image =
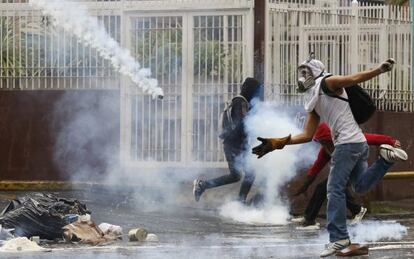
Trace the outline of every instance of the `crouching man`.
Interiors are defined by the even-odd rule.
[[[299,81],[299,89],[306,93],[304,107],[307,113],[307,117],[303,132],[297,135],[280,138],[257,138],[263,143],[252,150],[259,158],[276,149],[281,149],[286,145],[290,145],[310,142],[320,121],[326,122],[331,130],[335,149],[332,155],[330,172],[328,177],[327,192],[327,229],[329,233],[330,242],[319,256],[325,257],[333,254],[349,246],[351,242],[349,238],[346,222],[346,200],[345,192],[349,181],[356,193],[366,193],[380,181],[394,162],[407,160],[407,155],[402,149],[388,145],[380,145],[380,157],[369,167],[367,163],[369,149],[366,139],[354,117],[359,114],[353,114],[348,99],[347,88],[371,79],[392,69],[394,61],[389,59],[376,68],[345,76],[327,75],[324,70],[325,66],[321,61],[310,58],[298,67]]]

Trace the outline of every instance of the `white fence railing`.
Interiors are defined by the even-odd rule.
[[[83,89],[121,89],[121,156],[132,165],[192,166],[225,167],[221,144],[217,136],[219,115],[227,101],[239,92],[240,84],[246,76],[253,76],[253,0],[213,0],[207,5],[205,0],[121,0],[117,1],[77,0],[87,6],[91,14],[96,16],[112,36],[132,53],[143,66],[149,68],[165,92],[164,101],[154,100],[139,91],[127,80],[114,71],[108,62],[99,57],[95,50],[84,45],[68,33],[50,24],[50,18],[31,8],[27,1],[1,0],[0,8],[0,90]],[[336,74],[346,74],[374,66],[387,57],[395,57],[397,64],[394,71],[364,84],[375,99],[380,109],[396,111],[414,111],[411,72],[411,19],[408,7],[369,5],[352,6],[349,0],[333,1],[329,0],[269,0],[267,5],[266,28],[265,84],[268,98],[277,100],[284,104],[302,106],[301,95],[296,92],[296,67],[312,51],[325,63],[329,72]]]
[[[100,58],[95,50],[84,45],[70,34],[54,26],[50,21],[50,17],[43,16],[40,10],[33,9],[27,2],[14,0],[0,3],[0,61],[0,90],[83,89],[121,89],[121,156],[125,163],[133,165],[199,166],[220,167],[225,166],[221,142],[218,137],[218,120],[225,103],[239,92],[240,84],[246,76],[253,74],[253,43],[252,39],[253,27],[252,0],[212,0],[207,6],[204,0],[163,0],[78,1],[86,6],[91,14],[96,16],[109,33],[113,37],[124,47],[130,50],[143,67],[149,68],[164,90],[165,96],[163,101],[155,100],[139,91],[127,79],[122,77],[111,68],[109,62]]]
[[[271,54],[266,56],[266,84],[271,86],[268,95],[290,105],[296,105],[301,103],[301,95],[296,92],[297,67],[307,56],[311,52],[315,52],[317,58],[324,62],[328,72],[342,75],[351,73],[376,66],[382,61],[389,57],[393,57],[397,63],[392,73],[386,74],[367,82],[363,86],[374,94],[379,110],[413,111],[413,93],[411,73],[411,39],[411,20],[409,6],[394,6],[361,4],[353,3],[349,5],[328,6],[324,7],[320,5],[299,6],[291,1],[289,6],[285,1],[271,0],[268,6],[269,13],[267,27],[267,52]]]

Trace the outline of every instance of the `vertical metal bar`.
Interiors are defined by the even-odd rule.
[[[176,95],[177,93],[176,89],[178,84],[177,79],[175,76],[174,83],[172,82],[171,77],[172,72],[171,71],[172,65],[171,52],[172,50],[171,45],[173,44],[171,39],[172,33],[173,28],[172,27],[171,21],[172,17],[170,16],[168,19],[168,72],[168,85],[171,89],[171,93],[170,94]],[[165,140],[167,144],[167,156],[166,161],[170,161],[171,140],[171,101],[169,101],[168,104],[168,112],[167,123],[168,121],[167,128],[167,139]],[[176,16],[174,20],[177,20]],[[164,104],[166,102],[163,102],[163,106]],[[175,21],[176,25],[177,21]],[[177,73],[176,70],[175,73]],[[176,30],[175,28],[174,31]]]
[[[154,159],[158,160],[159,152],[157,152],[158,144],[158,108],[157,101],[151,101],[154,105],[154,110],[153,114],[154,116],[153,120],[155,125],[154,126],[155,130],[153,135],[154,139]],[[154,77],[158,79],[159,79],[158,74],[159,70],[158,57],[159,39],[158,41],[159,33],[159,26],[158,28],[159,19],[162,19],[162,17],[156,17],[155,20],[155,56]]]
[[[193,104],[192,100],[193,90],[193,54],[194,48],[192,35],[193,26],[193,22],[194,16],[188,14],[182,15],[182,49],[182,64],[181,75],[182,81],[181,94],[182,98],[181,117],[182,118],[181,123],[182,123],[181,128],[181,160],[184,164],[188,164],[192,159],[192,134],[193,130],[192,126],[193,118],[193,113],[192,108]]]
[[[165,81],[165,65],[169,65],[169,61],[167,62],[166,63],[165,56],[165,50],[166,46],[165,41],[165,34],[167,29],[166,26],[166,19],[169,17],[163,17],[162,20],[162,31],[161,29],[162,37],[162,57],[161,84],[164,88],[164,90],[167,86],[169,88],[172,86],[166,84]],[[160,138],[160,160],[164,162],[165,161],[164,154],[165,150],[164,143],[165,143],[164,138],[164,126],[165,128],[164,121],[164,102],[161,102],[161,117]],[[169,32],[169,27],[168,30]]]

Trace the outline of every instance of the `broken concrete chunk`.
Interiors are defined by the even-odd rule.
[[[31,241],[26,237],[19,237],[17,238],[11,239],[6,241],[0,249],[0,252],[26,252],[31,251],[29,252],[38,251],[45,251],[43,252],[51,251],[50,249],[46,249],[42,247],[41,247],[35,242]]]
[[[145,229],[141,228],[137,228],[135,229],[131,229],[128,234],[129,240],[132,241],[145,241],[147,237],[148,233],[149,232]]]
[[[106,223],[101,223],[98,227],[101,229],[104,234],[108,234],[116,236],[122,236],[122,227],[119,226]]]
[[[32,241],[36,243],[37,244],[41,243],[40,242],[40,237],[38,236],[32,236],[31,238],[30,236],[30,241]]]
[[[67,225],[63,229],[63,236],[66,241],[78,242],[93,245],[97,245],[105,243],[116,240],[118,238],[111,235],[105,235],[98,226],[97,227],[93,221],[77,221]]]

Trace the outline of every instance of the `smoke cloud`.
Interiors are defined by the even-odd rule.
[[[369,220],[363,220],[361,223],[354,225],[348,227],[350,238],[353,243],[364,243],[384,241],[397,241],[403,239],[403,237],[407,235],[408,228],[395,221]],[[319,237],[317,242],[323,243],[330,239],[326,229]]]
[[[256,137],[283,137],[290,134],[294,135],[301,131],[290,112],[275,103],[269,102],[255,102],[245,121],[245,125],[249,138],[249,142],[245,152],[240,160],[240,167],[254,172],[256,176],[256,184],[260,185],[265,198],[263,206],[257,209],[243,207],[232,202],[224,205],[220,209],[220,214],[240,222],[253,223],[286,224],[289,217],[289,207],[288,202],[283,199],[281,194],[281,190],[288,181],[294,177],[301,162],[314,158],[316,153],[314,151],[312,145],[297,145],[287,146],[282,150],[276,150],[259,159],[255,155],[251,154],[251,148],[259,144]],[[304,148],[310,150],[304,151]]]
[[[51,17],[54,25],[62,28],[78,37],[86,46],[90,46],[96,50],[102,58],[110,61],[115,70],[128,77],[145,92],[149,93],[154,98],[163,96],[163,90],[159,87],[156,79],[150,78],[151,74],[149,69],[141,68],[140,64],[132,57],[129,50],[122,48],[117,41],[110,37],[103,26],[100,25],[95,17],[90,16],[85,8],[78,3],[77,4],[61,0],[30,0],[29,3],[36,8],[40,8],[43,14]]]

